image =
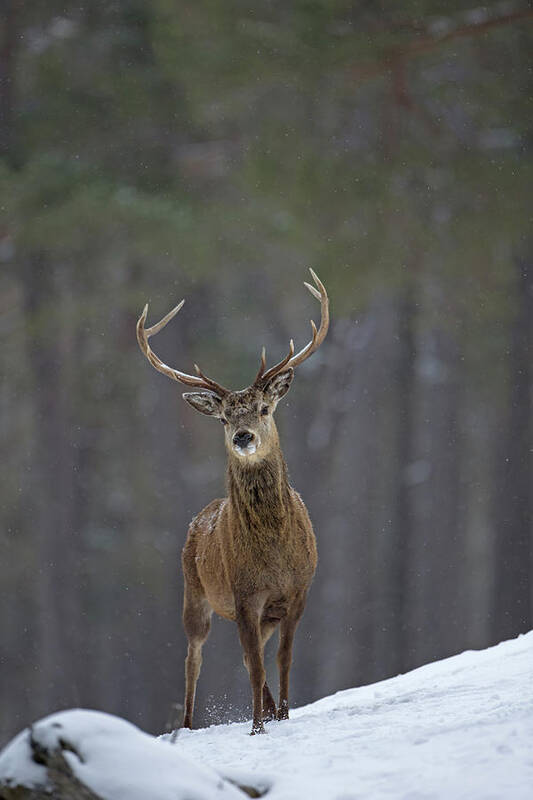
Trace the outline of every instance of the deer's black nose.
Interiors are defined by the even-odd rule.
[[[254,434],[248,431],[242,430],[236,432],[233,438],[233,444],[241,448],[245,448],[254,438]]]

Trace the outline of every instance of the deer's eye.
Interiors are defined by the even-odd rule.
[[[261,415],[267,415],[269,412],[269,410],[268,406],[263,406],[261,409]]]
[[[227,420],[223,417],[221,417],[220,420],[223,425],[226,425],[227,424]]]

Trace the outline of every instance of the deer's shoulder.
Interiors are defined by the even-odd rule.
[[[212,501],[199,512],[192,520],[189,527],[189,535],[199,531],[207,533],[211,533],[215,528],[221,512],[227,502],[227,498],[217,498]]]

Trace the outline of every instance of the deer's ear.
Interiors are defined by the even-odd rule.
[[[218,395],[211,392],[189,392],[183,393],[182,397],[196,410],[206,415],[216,416],[220,416],[222,412],[222,402]]]
[[[272,402],[276,403],[286,394],[290,387],[294,374],[293,368],[289,368],[275,376],[266,386],[264,392],[265,396]]]

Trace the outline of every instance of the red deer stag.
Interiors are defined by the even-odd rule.
[[[311,269],[317,289],[306,282],[306,287],[321,302],[321,323],[318,330],[312,321],[312,340],[295,355],[292,339],[287,357],[267,370],[264,347],[259,370],[252,385],[240,391],[229,391],[208,377],[195,365],[196,375],[190,375],[165,365],[150,348],[147,340],[162,329],[181,309],[183,301],[157,323],[146,330],[147,304],[137,324],[137,337],[141,349],[155,369],[183,384],[204,390],[183,393],[184,399],[201,413],[218,418],[224,426],[228,459],[227,472],[228,498],[214,500],[192,520],[182,557],[185,584],[184,593],[183,621],[188,641],[185,674],[186,680],[184,726],[191,728],[196,687],[202,659],[202,647],[209,633],[212,612],[237,623],[253,695],[253,717],[252,734],[264,733],[264,721],[288,718],[289,674],[295,630],[304,609],[307,592],[317,564],[316,541],[306,508],[298,493],[290,486],[273,414],[279,401],[289,389],[295,368],[315,352],[326,336],[329,323],[328,296],[322,283]],[[277,657],[280,682],[279,705],[277,709],[265,679],[264,646],[279,623],[280,639]]]

